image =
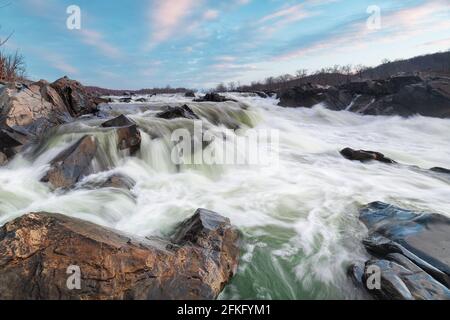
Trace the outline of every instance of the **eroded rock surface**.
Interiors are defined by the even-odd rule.
[[[177,232],[175,242],[158,238],[137,238],[84,221],[59,214],[41,213],[31,213],[6,224],[0,230],[0,299],[81,299],[85,300],[100,299],[215,299],[236,271],[239,253],[239,234],[227,219],[207,210],[199,209],[192,218],[182,224]],[[67,270],[69,266],[78,266],[81,274],[80,289],[69,290],[67,285],[68,277]]]
[[[373,202],[362,209],[360,219],[369,228],[369,237],[363,241],[364,246],[375,258],[366,262],[364,272],[360,275],[361,266],[351,266],[350,271],[353,279],[357,279],[360,285],[367,289],[374,297],[384,299],[399,299],[450,300],[450,218],[437,214],[415,212],[379,202]],[[371,265],[377,267],[381,272],[381,288],[369,288],[367,282],[371,274],[368,270]]]
[[[117,134],[118,144],[118,149],[123,150],[129,149],[131,155],[139,151],[141,143],[141,135],[137,126],[134,122],[125,116],[121,115],[113,119],[104,122],[101,126],[105,128],[115,128]]]
[[[70,188],[85,176],[91,173],[91,163],[97,150],[97,143],[95,137],[91,136],[84,136],[71,146],[63,151],[51,161],[49,170],[41,180],[43,182],[48,182],[54,188]]]

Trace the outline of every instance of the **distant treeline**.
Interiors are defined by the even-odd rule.
[[[168,86],[164,88],[153,88],[149,89],[131,90],[123,90],[109,89],[92,86],[86,86],[87,90],[91,93],[102,96],[106,96],[110,95],[112,96],[131,95],[129,94],[138,95],[164,94],[179,93],[183,93],[192,91],[195,92],[195,90],[184,88],[172,88]]]
[[[219,92],[230,91],[277,91],[297,86],[308,83],[336,86],[350,81],[374,79],[384,79],[400,73],[412,74],[423,73],[427,73],[450,74],[450,49],[449,51],[415,57],[410,59],[392,61],[384,60],[382,64],[376,67],[369,67],[362,65],[344,65],[346,66],[337,65],[311,72],[306,69],[301,69],[296,72],[295,75],[287,74],[276,77],[270,77],[262,81],[257,81],[253,82],[249,85],[240,85],[239,83],[231,82],[227,84],[221,83],[214,89]]]

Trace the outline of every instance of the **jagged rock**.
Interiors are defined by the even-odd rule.
[[[118,138],[118,148],[121,150],[129,149],[132,155],[140,149],[141,139],[141,135],[138,129],[136,124],[124,115],[121,115],[117,117],[108,121],[104,122],[101,126],[107,128],[115,128]]]
[[[59,94],[62,99],[67,107],[68,110],[72,116],[76,117],[87,114],[93,113],[97,111],[93,96],[91,96],[83,85],[77,81],[72,80],[65,76],[65,77],[59,79],[52,83],[51,87],[55,89]]]
[[[329,108],[335,110],[343,110],[351,101],[351,95],[347,94],[332,87],[326,87],[318,85],[308,84],[307,84],[289,89],[280,93],[278,97],[280,100],[279,105],[285,107],[303,107],[310,108],[320,103],[324,103]]]
[[[192,91],[186,91],[184,96],[187,97],[191,97],[195,98],[195,93]]]
[[[43,182],[49,182],[53,188],[70,188],[82,178],[90,173],[91,167],[91,162],[97,150],[97,143],[95,137],[91,136],[84,136],[71,146],[63,151],[51,161],[49,170],[41,180]]]
[[[208,93],[202,98],[194,100],[194,101],[199,102],[218,102],[233,101],[237,102],[236,101],[232,99],[229,99],[217,93]]]
[[[182,118],[190,119],[194,120],[198,120],[199,118],[192,110],[192,109],[188,107],[190,106],[184,105],[180,107],[170,107],[165,111],[161,112],[156,115],[157,118],[169,119]]]
[[[431,168],[430,170],[435,172],[442,173],[450,174],[450,169],[443,168],[439,167],[433,167],[435,168]]]
[[[142,299],[215,299],[234,274],[238,265],[239,249],[238,244],[239,232],[231,226],[229,220],[209,211],[198,210],[193,218],[182,224],[177,234],[177,243],[155,237],[137,238],[84,221],[59,214],[41,213],[30,213],[4,225],[0,231],[0,299],[63,299],[79,299],[86,300],[109,299]],[[80,271],[80,289],[69,290],[67,283],[71,283],[67,271],[70,266],[77,266]]]
[[[346,148],[340,151],[340,152],[342,156],[349,160],[356,161],[360,161],[362,162],[375,160],[380,162],[392,164],[396,163],[395,161],[391,159],[386,157],[381,153],[373,151],[359,150],[355,150],[350,148]]]
[[[403,76],[394,76],[385,80],[369,80],[346,83],[337,87],[330,86],[326,87],[310,84],[300,86],[281,91],[278,96],[280,100],[279,106],[290,107],[311,107],[321,102],[328,108],[334,110],[344,110],[369,115],[398,115],[406,117],[416,115],[444,118],[450,117],[450,78],[442,77],[430,77],[423,79],[417,76],[401,75]]]
[[[360,219],[369,228],[369,237],[364,239],[363,243],[367,250],[377,258],[366,262],[366,266],[377,266],[381,272],[381,288],[369,290],[375,297],[385,299],[450,299],[450,239],[449,235],[450,229],[450,219],[442,215],[434,214],[413,212],[380,202],[374,202],[364,207],[361,211]],[[366,287],[367,280],[370,275],[366,269],[360,283]],[[350,274],[356,275],[355,266],[351,266]]]
[[[28,84],[23,84],[20,86],[10,83],[0,90],[0,125],[1,129],[10,128],[26,133],[28,135],[40,135],[47,129],[70,119],[70,116],[64,103],[56,91],[51,87],[44,80]]]

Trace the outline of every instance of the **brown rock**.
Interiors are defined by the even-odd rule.
[[[6,155],[2,152],[0,152],[0,166],[1,166],[5,165],[8,161],[8,159]]]
[[[92,136],[84,136],[73,145],[62,152],[50,162],[51,168],[41,180],[41,181],[50,183],[55,188],[69,188],[90,172],[91,162],[97,150],[97,144],[96,139]]]
[[[6,224],[0,230],[0,299],[80,299],[84,300],[105,299],[215,299],[236,271],[238,260],[238,231],[230,225],[229,220],[209,211],[199,209],[193,217],[183,224],[177,235],[178,244],[158,238],[137,238],[84,221],[59,214],[39,213],[31,213]],[[70,290],[67,285],[69,276],[67,272],[69,266],[78,266],[80,271],[80,289]]]
[[[63,77],[52,83],[51,87],[55,89],[59,94],[67,107],[68,110],[72,116],[77,117],[83,115],[92,113],[96,111],[96,105],[94,101],[95,98],[89,94],[85,87],[80,83],[78,81],[72,80],[67,77]]]
[[[365,162],[374,160],[385,163],[389,163],[391,164],[396,163],[395,161],[386,157],[381,153],[373,151],[359,150],[355,150],[350,148],[346,148],[340,151],[340,152],[342,156],[349,160]]]
[[[118,148],[121,150],[129,149],[132,155],[140,149],[141,140],[141,136],[136,124],[125,116],[121,115],[117,117],[108,121],[104,122],[101,126],[107,128],[116,128],[116,132],[118,137]]]

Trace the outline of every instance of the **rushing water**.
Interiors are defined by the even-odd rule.
[[[97,127],[105,119],[85,118],[54,130],[42,139],[41,144],[24,156],[18,156],[6,167],[0,169],[0,225],[27,212],[43,211],[58,212],[142,236],[153,235],[168,236],[176,224],[188,217],[199,207],[208,208],[228,217],[243,232],[242,255],[238,273],[220,296],[224,299],[337,299],[365,298],[362,293],[354,288],[346,275],[346,268],[350,262],[367,258],[360,241],[368,232],[358,220],[358,207],[372,201],[382,201],[408,208],[450,214],[450,180],[442,175],[418,168],[450,167],[450,120],[416,117],[411,118],[363,116],[345,111],[337,112],[318,106],[312,109],[288,109],[276,107],[277,100],[245,96],[236,94],[234,98],[245,103],[193,103],[185,97],[165,95],[152,97],[150,103],[135,105],[116,104],[104,110],[111,115],[125,113],[139,124],[142,137],[141,151],[133,158],[117,151],[115,132]],[[185,165],[180,167],[172,164],[170,134],[176,128],[192,128],[192,121],[184,119],[170,120],[156,119],[154,115],[159,106],[187,102],[200,117],[205,125],[231,143],[235,137],[226,128],[234,127],[279,130],[279,160],[277,165]],[[71,191],[53,191],[39,181],[49,166],[49,161],[62,150],[87,133],[95,135],[99,143],[99,151],[94,160],[94,167],[108,170],[87,177],[84,182],[101,180],[113,172],[122,173],[138,182],[131,192],[112,188],[89,190],[80,185]],[[401,163],[415,166],[351,162],[341,157],[338,151],[346,146],[380,151]]]

